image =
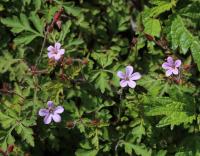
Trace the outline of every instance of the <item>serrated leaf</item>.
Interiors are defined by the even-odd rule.
[[[129,154],[130,155],[132,155],[132,149],[137,155],[146,156],[151,156],[151,151],[147,150],[145,146],[143,145],[137,145],[126,142],[124,144],[125,148],[125,152]]]
[[[107,52],[106,54],[102,53],[92,53],[92,57],[104,68],[112,64],[115,59],[116,59],[116,54],[115,54],[111,52],[108,54]]]
[[[0,57],[0,73],[4,73],[10,69],[12,65],[18,61],[17,59],[13,59],[12,55],[10,53],[6,52],[5,54],[4,52],[4,55]]]
[[[19,18],[15,16],[14,15],[11,19],[10,17],[8,18],[1,19],[1,22],[8,27],[11,27],[11,31],[14,33],[22,33],[23,31],[23,34],[21,34],[14,39],[17,45],[24,44],[29,44],[34,38],[39,37],[37,36],[43,37],[43,25],[41,21],[37,15],[33,13],[31,13],[30,21],[28,18],[25,14],[21,13]],[[36,30],[31,27],[31,23],[32,24],[35,26]]]
[[[146,90],[147,88],[148,94],[149,94],[153,96],[161,96],[165,93],[169,86],[168,85],[165,81],[164,83],[163,80],[158,78],[158,75],[153,74],[151,75],[145,75],[136,83],[141,86],[143,86]]]
[[[149,2],[155,5],[155,6],[150,8],[146,8],[142,13],[143,20],[143,24],[145,24],[146,20],[149,18],[154,18],[154,19],[160,15],[160,14],[170,10],[173,6],[175,6],[177,2],[174,0],[170,1],[162,0],[152,0]]]
[[[160,36],[161,26],[159,20],[150,18],[149,19],[145,21],[144,26],[145,29],[144,30],[145,33],[150,35],[153,36],[159,37]]]
[[[19,33],[23,31],[24,29],[23,25],[22,25],[17,16],[13,16],[12,18],[3,18],[1,19],[1,23],[2,23],[8,27],[9,27],[13,28],[10,30],[15,33]]]
[[[35,10],[39,10],[41,6],[42,2],[42,0],[33,0],[33,2],[35,6]]]
[[[103,72],[100,72],[100,74],[95,81],[95,83],[96,81],[95,86],[100,89],[103,94],[107,88],[109,90],[110,89],[108,81],[109,77],[108,77],[107,73]]]
[[[31,29],[28,18],[27,19],[26,15],[21,13],[20,16],[20,20],[22,24],[25,28],[25,29],[30,30],[31,30]]]
[[[25,125],[19,124],[18,124],[15,129],[16,129],[16,131],[26,142],[32,146],[34,146],[34,145],[33,130],[31,128],[27,127],[23,126]]]
[[[40,32],[41,37],[43,34],[44,27],[44,23],[43,20],[39,18],[39,17],[36,13],[32,12],[31,13],[29,18],[38,32]]]
[[[194,39],[194,40],[190,48],[191,48],[193,58],[195,63],[197,63],[197,65],[200,72],[200,41],[196,39]]]
[[[200,41],[190,33],[184,25],[183,21],[181,17],[177,15],[178,16],[173,17],[172,20],[171,29],[170,33],[168,37],[171,39],[172,47],[174,50],[178,47],[180,47],[180,53],[185,54],[187,53],[189,49],[191,50],[193,58],[195,62],[196,63],[197,63],[198,68],[200,71]]]
[[[147,116],[164,116],[159,122],[157,125],[159,127],[163,127],[169,125],[173,126],[175,125],[179,125],[183,123],[191,123],[194,119],[195,121],[195,114],[192,103],[189,107],[187,104],[177,101],[174,100],[170,98],[166,98],[160,97],[161,98],[156,98],[151,101],[148,102],[151,103],[151,106],[147,106],[145,110],[146,110],[145,112]]]
[[[76,156],[96,156],[98,152],[98,150],[90,150],[78,149],[75,153]]]
[[[0,118],[1,124],[4,129],[6,129],[10,127],[16,122],[15,118],[13,118],[7,115],[2,113],[1,111],[0,113]]]
[[[16,45],[25,44],[25,45],[30,43],[31,41],[37,37],[38,36],[32,33],[25,33],[15,38],[14,41],[16,44]]]
[[[173,112],[167,116],[162,118],[157,125],[157,127],[163,127],[169,125],[173,126],[176,125],[180,125],[182,123],[192,123],[195,119],[195,115],[188,115],[188,112]]]

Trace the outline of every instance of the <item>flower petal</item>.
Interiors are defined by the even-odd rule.
[[[54,47],[52,46],[50,46],[46,49],[51,52],[54,51]]]
[[[128,83],[129,82],[125,80],[121,80],[120,83],[121,88],[122,87],[126,87]]]
[[[48,53],[48,58],[52,58],[55,57],[55,54],[51,52]]]
[[[63,112],[64,110],[65,109],[61,106],[57,106],[54,111],[54,113],[58,114],[59,112],[59,114]]]
[[[136,84],[136,82],[131,80],[129,81],[128,82],[128,86],[131,88],[135,88]]]
[[[52,120],[52,114],[47,114],[49,115],[45,116],[44,121],[45,124],[49,124]]]
[[[178,75],[178,69],[176,68],[172,70],[173,74]]]
[[[170,69],[166,71],[166,75],[168,78],[171,74],[172,76],[172,70]]]
[[[181,63],[182,63],[181,60],[176,60],[175,63],[175,67],[180,67]]]
[[[59,50],[61,46],[62,45],[58,42],[56,42],[55,45],[54,45],[56,50]]]
[[[136,72],[132,74],[130,78],[130,80],[137,80],[141,78],[141,74],[138,72]]]
[[[40,109],[38,113],[40,117],[41,116],[45,116],[48,115],[49,112],[48,109]]]
[[[61,118],[59,114],[54,113],[52,116],[53,120],[56,122],[60,122],[61,120]]]
[[[170,63],[168,64],[172,66],[174,63],[174,62],[173,58],[169,56],[167,59],[167,62]]]
[[[133,67],[131,66],[127,66],[126,69],[126,76],[130,76],[133,72]]]
[[[61,56],[62,55],[58,54],[57,55],[56,54],[54,58],[57,62],[61,57]]]
[[[48,107],[54,107],[54,105],[53,101],[48,101],[47,103]]]
[[[59,51],[58,49],[58,54],[63,55],[65,51],[64,49],[60,49]]]
[[[118,77],[122,79],[125,79],[125,74],[123,72],[119,71],[118,70],[117,75]]]
[[[162,64],[162,68],[165,69],[171,69],[171,67],[169,63],[167,62],[165,62]]]

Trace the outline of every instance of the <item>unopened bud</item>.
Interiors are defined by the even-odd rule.
[[[82,60],[82,64],[86,64],[85,65],[89,63],[87,62],[89,62],[87,58],[85,58]]]
[[[71,58],[67,58],[65,61],[67,65],[71,65],[73,63],[73,59]]]
[[[72,121],[68,121],[67,123],[66,121],[66,127],[69,129],[71,129],[75,127],[76,123],[77,122]]]
[[[154,40],[154,37],[148,34],[145,34],[145,38],[146,36],[147,40],[152,41]]]
[[[8,154],[9,153],[13,152],[14,146],[15,145],[9,145],[7,149]]]

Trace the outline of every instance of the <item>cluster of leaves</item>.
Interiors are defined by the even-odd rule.
[[[105,155],[137,155],[148,156],[153,155],[157,156],[174,155],[181,156],[192,155],[200,155],[200,125],[200,97],[200,71],[200,41],[199,20],[200,16],[199,9],[200,4],[199,0],[125,0],[98,0],[94,1],[78,0],[74,1],[52,0],[1,0],[0,5],[1,32],[0,41],[0,130],[0,152],[5,153],[11,145],[14,145],[13,155],[67,155],[86,156]],[[38,115],[38,110],[45,107],[48,100],[63,106],[65,110],[62,115],[62,123],[56,124],[44,125],[42,120]],[[138,81],[135,89],[120,88],[116,72],[121,69],[130,64],[142,74],[142,78]],[[179,76],[166,78],[161,66],[167,56],[182,59],[182,66]],[[47,47],[59,41],[65,50],[64,58],[67,58],[65,64],[53,63],[47,58]],[[55,20],[55,15],[60,11],[59,26]]]

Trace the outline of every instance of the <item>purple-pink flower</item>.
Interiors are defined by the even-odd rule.
[[[61,58],[65,51],[64,49],[59,49],[61,48],[61,44],[57,42],[56,42],[54,46],[54,47],[50,45],[47,49],[48,51],[48,57],[51,59],[55,59],[53,60],[57,61]]]
[[[121,72],[123,71],[118,71],[117,74],[117,76],[121,79],[120,84],[121,87],[126,87],[127,85],[131,88],[135,88],[136,84],[135,80],[137,80],[141,78],[141,74],[138,72],[134,72],[133,74],[133,67],[131,66],[127,66],[126,69],[125,73]]]
[[[166,70],[166,75],[167,77],[173,75],[171,74],[178,75],[180,66],[181,66],[181,60],[178,60],[174,61],[172,57],[168,57],[167,60],[167,62],[165,62],[162,64],[162,68]]]
[[[52,101],[48,101],[47,103],[48,107],[47,109],[40,109],[39,111],[39,115],[43,117],[44,115],[44,122],[45,124],[49,124],[52,120],[52,118],[55,122],[59,122],[61,121],[61,117],[60,115],[64,110],[65,109],[61,106],[59,106],[55,107],[53,102]]]

